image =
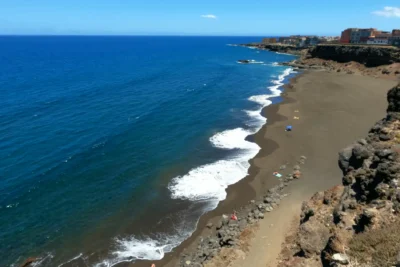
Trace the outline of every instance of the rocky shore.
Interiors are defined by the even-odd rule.
[[[287,238],[280,256],[279,267],[322,266],[340,266],[344,265],[355,266],[400,266],[400,166],[400,84],[389,91],[387,97],[388,103],[387,116],[372,127],[365,139],[361,139],[339,152],[339,165],[343,173],[342,184],[324,192],[317,193],[307,202],[303,203],[301,216],[298,227]]]
[[[393,87],[397,78],[396,65],[389,65],[391,74],[383,74],[387,80],[377,79],[367,71],[361,74],[367,76],[347,75],[347,69],[353,70],[355,65],[369,70],[383,68],[383,66],[371,68],[356,62],[341,63],[313,57],[305,53],[296,61],[285,64],[306,70],[304,75],[299,75],[286,86],[282,104],[272,105],[262,112],[268,115],[268,125],[255,135],[255,140],[262,148],[261,152],[251,163],[250,176],[229,188],[227,200],[223,201],[215,211],[203,217],[199,224],[198,229],[188,241],[178,248],[174,255],[170,255],[160,262],[156,262],[156,266],[205,266],[209,267],[226,266],[236,267],[247,266],[308,266],[303,252],[297,247],[298,219],[292,235],[288,236],[278,262],[277,258],[282,244],[293,220],[300,213],[302,201],[310,198],[315,192],[329,188],[340,183],[340,172],[335,163],[335,153],[346,144],[363,136],[368,127],[382,116],[385,107],[384,96],[388,89]],[[318,218],[317,210],[303,204],[301,224]],[[339,199],[344,189],[336,186],[322,201],[333,203]],[[296,128],[294,133],[282,135],[282,129],[290,122]],[[322,244],[324,240],[318,243],[315,239],[304,239],[304,243],[317,244],[324,249]],[[313,236],[313,229],[304,229],[305,236]],[[278,179],[271,175],[276,170],[283,176]],[[317,265],[310,266],[323,266],[316,255],[313,259]],[[322,232],[330,238],[330,227]],[[238,220],[232,220],[231,215],[235,210]],[[336,259],[340,256],[333,253],[330,257]],[[366,111],[365,105],[374,105]],[[339,67],[346,70],[337,71]]]
[[[400,188],[399,184],[400,174],[400,85],[390,90],[387,96],[389,104],[386,117],[377,123],[369,132],[368,136],[343,149],[339,154],[339,166],[343,173],[342,185],[334,187],[326,191],[317,193],[308,201],[302,204],[299,223],[286,238],[278,262],[279,267],[353,266],[400,266]],[[214,226],[211,222],[207,226],[212,232],[207,236],[203,236],[197,244],[197,248],[189,253],[181,254],[178,266],[205,266],[210,267],[229,266],[239,259],[245,258],[249,248],[249,240],[258,234],[258,226],[264,219],[267,213],[273,213],[288,194],[285,189],[291,182],[301,178],[303,165],[306,161],[306,156],[301,156],[292,166],[288,164],[280,166],[279,173],[283,174],[278,185],[270,189],[261,198],[254,200],[236,212],[238,220],[233,220],[230,214],[224,214]]]
[[[292,45],[276,44],[267,44],[256,43],[252,44],[243,44],[239,46],[250,47],[251,47],[262,50],[266,50],[274,52],[291,54],[300,56],[305,54],[308,50],[304,48],[300,48]]]
[[[205,226],[212,229],[212,233],[206,237],[202,237],[199,242],[196,250],[190,253],[181,255],[179,263],[180,267],[195,266],[226,266],[233,261],[245,253],[248,239],[253,235],[259,221],[264,219],[264,214],[273,212],[279,205],[282,199],[289,195],[284,191],[291,181],[301,178],[301,165],[305,164],[306,160],[306,156],[301,156],[294,166],[291,168],[287,165],[280,166],[280,174],[282,174],[279,185],[272,188],[261,198],[257,200],[252,200],[245,206],[236,212],[237,219],[233,219],[230,214],[224,214],[215,226],[211,222]]]
[[[361,75],[395,80],[400,78],[400,49],[392,47],[357,46],[332,45],[320,45],[309,49],[301,55],[301,57],[290,62],[282,63],[282,65],[289,66],[299,69],[318,69],[341,73]]]
[[[385,65],[389,65],[400,61],[400,49],[395,47],[387,46],[359,45],[343,45],[337,44],[327,45],[321,44],[309,49],[308,54],[313,58],[318,58],[328,60],[333,60],[342,63],[353,61],[364,65],[368,67],[375,67]]]

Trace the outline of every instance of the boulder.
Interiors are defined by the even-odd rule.
[[[387,98],[388,104],[387,112],[400,112],[400,85],[398,85],[392,89],[388,92]]]
[[[389,141],[391,139],[389,135],[385,134],[381,134],[380,136],[379,134],[379,139],[382,141]]]
[[[31,257],[25,260],[25,262],[20,266],[23,267],[27,267],[32,266],[32,264],[36,262],[38,259],[36,258]]]
[[[370,153],[368,149],[364,146],[360,145],[355,145],[352,150],[352,155],[358,160],[362,160],[366,159],[370,157]]]
[[[346,173],[349,166],[350,159],[353,153],[353,146],[349,146],[339,152],[339,166],[344,173]]]
[[[337,253],[332,256],[332,261],[333,261],[342,265],[346,265],[349,264],[349,258],[348,256],[344,254]]]
[[[328,242],[330,237],[330,232],[328,228],[322,223],[315,220],[309,220],[308,222],[301,225],[299,231],[298,235],[299,245],[306,258],[309,258],[315,255],[320,255],[322,250],[324,249]]]
[[[264,198],[264,203],[272,203],[273,201],[273,199],[269,197],[265,197],[267,198]]]
[[[222,223],[223,225],[227,225],[229,222],[229,216],[228,216],[224,214],[223,216],[222,214]]]

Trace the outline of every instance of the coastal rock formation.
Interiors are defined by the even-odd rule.
[[[388,65],[393,63],[400,62],[400,49],[393,47],[378,46],[354,45],[319,45],[310,49],[308,53],[308,57],[318,58],[328,60],[332,60],[343,63],[354,61],[362,64],[368,67],[374,67],[382,65]]]
[[[271,51],[274,52],[284,53],[302,56],[306,54],[308,50],[304,48],[298,47],[292,45],[276,44],[262,44],[256,43],[258,44],[245,44],[241,46],[249,47],[253,47],[258,49]]]
[[[290,266],[368,266],[372,267],[385,266],[400,266],[400,141],[400,84],[388,92],[387,98],[388,102],[387,116],[376,124],[369,132],[367,138],[359,140],[339,153],[339,165],[343,173],[342,184],[324,192],[317,193],[307,202],[303,203],[301,219],[298,228],[293,234],[289,235],[280,255],[279,267]]]
[[[20,266],[22,267],[26,267],[33,266],[33,264],[39,259],[31,257],[25,260],[25,262]]]
[[[400,49],[394,47],[360,46],[338,45],[320,45],[309,49],[297,59],[290,62],[282,63],[284,65],[300,69],[320,69],[339,73],[348,74],[362,75],[394,80],[400,80]]]

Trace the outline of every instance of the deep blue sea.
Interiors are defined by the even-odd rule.
[[[35,266],[112,266],[138,259],[160,259],[194,232],[199,216],[213,208],[226,197],[225,188],[245,177],[249,166],[248,161],[260,151],[258,146],[245,140],[246,136],[255,132],[267,121],[260,114],[261,108],[279,100],[279,88],[294,72],[276,63],[293,59],[293,56],[227,45],[259,41],[260,37],[4,37],[0,41],[0,266],[18,266],[28,257],[40,257],[40,262]],[[253,64],[238,64],[238,59],[254,59]]]

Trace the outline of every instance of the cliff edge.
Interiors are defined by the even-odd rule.
[[[375,66],[394,64],[392,63],[400,62],[400,50],[395,47],[378,46],[366,45],[318,45],[308,51],[308,56],[310,57],[323,59],[328,60],[333,60],[338,62],[345,63],[352,61],[360,63],[368,67],[377,67]]]
[[[353,45],[343,45],[331,44],[329,45],[321,45],[308,49],[302,56],[297,59],[287,63],[282,63],[285,65],[301,69],[321,69],[334,72],[339,72],[349,74],[361,75],[394,80],[400,80],[400,49],[395,47],[379,46]]]
[[[342,184],[324,192],[317,193],[307,202],[303,203],[300,221],[294,232],[288,235],[281,251],[279,267],[322,266],[368,266],[372,267],[393,266],[400,266],[400,154],[400,84],[388,92],[387,98],[388,102],[387,116],[373,126],[366,137],[347,147],[339,153],[339,166],[343,172]]]

